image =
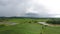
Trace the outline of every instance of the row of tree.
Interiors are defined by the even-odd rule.
[[[60,24],[60,19],[54,19],[56,18],[52,19],[50,19],[46,22],[48,23],[53,24]]]

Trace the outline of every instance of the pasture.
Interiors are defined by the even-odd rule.
[[[42,34],[60,34],[60,26],[58,27],[53,26],[52,28],[51,26],[43,27],[45,26],[38,23],[39,22],[45,22],[49,19],[43,19],[45,18],[41,19],[42,18],[37,19],[27,18],[8,18],[7,20],[7,17],[4,21],[4,18],[0,23],[4,23],[2,24],[0,24],[0,34],[41,34],[42,31]],[[12,23],[18,23],[14,25]],[[41,28],[44,27],[44,29]],[[7,23],[8,23],[8,24],[7,25]],[[13,25],[10,25],[11,24]]]

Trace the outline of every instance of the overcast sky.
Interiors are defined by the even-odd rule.
[[[26,16],[28,14],[33,15],[30,13],[33,13],[35,17],[35,14],[37,16],[38,15],[40,17],[60,17],[60,0],[0,0],[0,16],[8,16],[6,17],[15,16]]]

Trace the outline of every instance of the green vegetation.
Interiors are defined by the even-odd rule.
[[[4,23],[4,24],[0,24],[0,34],[40,34],[42,31],[42,34],[60,34],[60,26],[58,27],[53,26],[55,27],[48,26],[43,28],[45,29],[42,29],[43,25],[38,24],[37,22],[45,22],[49,20],[50,19],[42,18],[35,18],[37,19],[33,18],[3,18],[5,19],[1,21],[4,21],[0,23]],[[5,24],[6,22],[10,23],[13,22],[11,23],[15,22],[13,23],[19,23],[15,25],[7,25]],[[1,17],[0,21],[1,19],[2,19]]]
[[[47,23],[54,24],[60,24],[60,19],[55,19],[57,18],[53,19],[55,18],[51,19],[50,18],[47,22]]]

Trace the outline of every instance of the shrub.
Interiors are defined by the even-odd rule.
[[[0,27],[1,29],[1,27],[5,27],[5,24],[1,24]]]
[[[34,23],[37,23],[39,21],[34,21]]]
[[[31,21],[28,22],[31,23]]]
[[[50,20],[46,21],[47,23],[54,24],[60,24],[60,20],[58,19],[48,19]]]

